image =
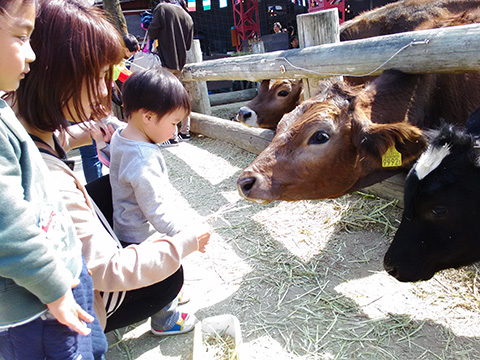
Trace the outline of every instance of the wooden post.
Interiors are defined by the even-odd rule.
[[[261,54],[265,53],[265,49],[264,42],[261,40],[257,40],[259,41],[255,41],[252,45],[252,53],[255,54]],[[261,82],[256,82],[256,90],[258,94],[258,90],[259,92]]]
[[[299,46],[302,48],[330,43],[340,42],[338,9],[330,9],[322,11],[306,14],[297,15],[298,34]],[[318,82],[322,80],[322,78],[315,78],[303,79],[304,97],[306,100],[318,92]]]
[[[252,44],[252,53],[255,54],[265,53],[265,51],[264,42],[261,40],[257,40],[259,41],[254,41]]]
[[[205,81],[196,81],[194,82],[184,82],[184,85],[189,95],[191,103],[192,111],[204,114],[209,115],[211,114],[211,110],[210,105],[207,86]],[[200,63],[203,59],[200,45],[200,41],[194,38],[191,49],[187,53],[187,63]]]

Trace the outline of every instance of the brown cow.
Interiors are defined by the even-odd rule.
[[[258,95],[245,106],[241,107],[237,113],[236,120],[250,126],[275,130],[278,123],[283,115],[293,110],[302,100],[302,80],[278,79],[280,80],[262,80]]]
[[[269,202],[273,200],[289,200],[335,198],[373,184],[409,167],[425,148],[426,141],[420,128],[436,127],[445,119],[453,123],[464,123],[471,111],[480,106],[480,74],[435,75],[409,75],[392,70],[385,72],[370,84],[355,87],[342,82],[324,82],[325,88],[313,98],[305,102],[283,118],[271,143],[241,175],[237,181],[238,190],[246,199],[259,202]],[[395,157],[382,159],[393,146],[402,156],[397,165]],[[381,165],[396,165],[387,168]]]
[[[411,31],[415,29],[420,29],[421,23],[424,29],[438,27],[433,25],[425,27],[428,22],[432,19],[444,19],[448,17],[452,14],[457,14],[480,7],[480,0],[404,0],[388,4],[378,8],[368,11],[362,13],[351,20],[343,23],[340,27],[340,41],[345,41],[354,40]],[[359,77],[357,76],[347,76],[343,79],[351,84],[359,85],[363,84],[374,79],[374,76]]]
[[[342,24],[340,28],[340,40],[344,41],[360,39],[409,31],[413,30],[426,21],[437,18],[444,18],[450,13],[455,14],[480,6],[480,0],[406,0],[393,3],[365,12]],[[287,80],[272,80],[269,87],[269,80],[264,80],[257,96],[250,102],[239,110],[236,119],[250,126],[275,130],[278,123],[283,115],[293,110],[296,104],[302,101],[300,97],[302,82]],[[355,77],[347,76],[344,80],[352,84],[363,84],[367,81],[374,79],[374,77]]]
[[[362,39],[382,35],[386,35],[415,30],[424,22],[433,19],[442,19],[447,17],[451,14],[456,14],[480,7],[480,0],[406,0],[395,2],[363,13],[344,23],[340,27],[340,41]]]
[[[435,127],[445,120],[452,123],[464,123],[472,111],[480,106],[480,74],[465,74],[445,75],[439,74],[409,75],[390,69],[370,83],[355,87],[344,82],[324,82],[324,88],[313,98],[305,102],[283,118],[271,143],[241,175],[237,181],[238,191],[247,199],[260,202],[268,202],[274,200],[289,200],[335,198],[373,184],[410,167],[427,143],[420,129]],[[444,19],[430,20],[421,24],[418,28],[449,26],[480,21],[480,9],[452,15]],[[398,152],[391,155],[391,150]]]

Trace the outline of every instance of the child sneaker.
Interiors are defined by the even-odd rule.
[[[195,326],[196,320],[195,316],[184,313],[180,313],[179,319],[173,327],[167,330],[161,330],[155,329],[152,324],[151,331],[155,336],[165,336],[181,334],[189,332],[193,330]]]

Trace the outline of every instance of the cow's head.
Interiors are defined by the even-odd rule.
[[[271,143],[240,176],[237,182],[239,192],[246,199],[259,202],[268,202],[274,200],[290,200],[334,198],[379,181],[411,162],[422,152],[426,145],[426,140],[418,128],[405,122],[386,124],[373,123],[369,119],[369,108],[363,105],[369,100],[363,99],[359,90],[340,83],[326,83],[325,87],[318,95],[302,104],[290,113],[284,116],[278,126],[276,134]],[[400,167],[382,167],[382,156],[393,146],[401,155]]]
[[[392,243],[384,258],[384,266],[387,272],[400,281],[411,282],[429,279],[439,270],[467,265],[480,260],[480,243],[479,239],[480,227],[480,153],[478,140],[450,125],[442,128],[434,138],[426,151],[414,166],[407,177],[405,187],[405,207],[401,223]],[[478,123],[471,128],[479,128]]]
[[[263,128],[275,130],[279,121],[283,115],[293,110],[298,104],[301,98],[302,88],[302,80],[295,80],[284,79],[282,80],[263,80],[260,87],[258,95],[238,111],[236,119],[240,122],[253,127]]]

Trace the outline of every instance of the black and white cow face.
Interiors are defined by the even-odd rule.
[[[409,282],[429,279],[439,270],[467,265],[480,260],[480,174],[479,151],[476,147],[475,137],[451,126],[444,126],[438,133],[427,150],[420,158],[408,175],[405,184],[405,208],[401,223],[392,243],[384,258],[384,266],[387,272],[400,281]]]

